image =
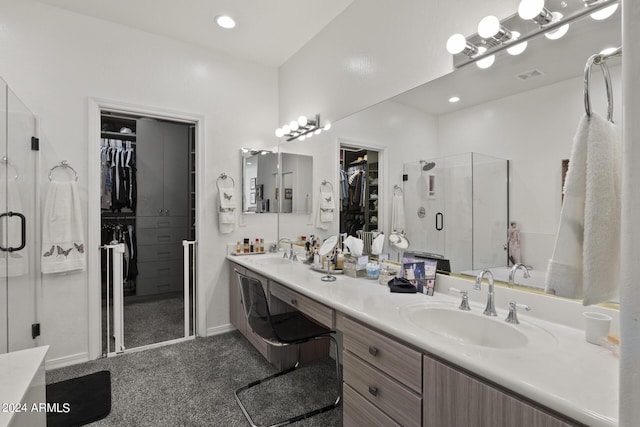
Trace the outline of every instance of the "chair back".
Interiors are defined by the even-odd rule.
[[[236,270],[241,293],[241,297],[246,317],[249,324],[253,331],[262,338],[268,340],[274,340],[275,336],[271,322],[271,317],[267,299],[262,284],[258,279],[244,275]]]

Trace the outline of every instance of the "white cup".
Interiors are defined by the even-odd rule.
[[[609,333],[612,317],[608,315],[595,312],[584,312],[583,315],[585,318],[585,337],[586,341],[597,345],[602,345],[607,339]]]

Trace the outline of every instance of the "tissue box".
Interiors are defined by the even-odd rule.
[[[343,274],[347,275],[347,276],[356,278],[361,277],[366,277],[366,265],[368,261],[368,257],[366,256],[355,257],[351,256],[345,256],[343,270]]]

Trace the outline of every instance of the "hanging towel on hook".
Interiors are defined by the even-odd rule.
[[[221,186],[228,180],[222,180],[219,188],[218,207],[218,213],[219,229],[222,234],[228,234],[235,230],[236,223],[236,212],[237,206],[234,186],[228,187]]]
[[[320,189],[320,195],[318,205],[318,209],[316,219],[316,227],[324,230],[328,230],[330,226],[334,219],[335,204],[333,192],[331,191],[327,191]]]
[[[42,245],[41,254],[41,273],[60,273],[86,269],[85,245],[80,204],[76,182],[72,180],[63,182],[52,181],[49,185],[44,208]]]
[[[621,214],[620,175],[620,136],[616,126],[593,112],[590,119],[586,114],[580,122],[574,141],[564,188],[564,197],[559,226],[552,258],[549,262],[545,284],[546,292],[569,298],[582,298],[584,306],[607,301],[616,297],[618,293],[620,258],[620,218]]]
[[[392,232],[404,233],[405,229],[405,218],[404,201],[402,192],[394,189],[394,193],[392,201],[392,209],[391,216]]]

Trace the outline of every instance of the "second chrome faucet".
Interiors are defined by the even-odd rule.
[[[477,290],[481,290],[481,283],[484,277],[487,276],[488,285],[487,302],[486,307],[483,314],[490,316],[498,316],[495,309],[494,286],[494,277],[490,270],[484,269],[477,275],[474,287]]]

